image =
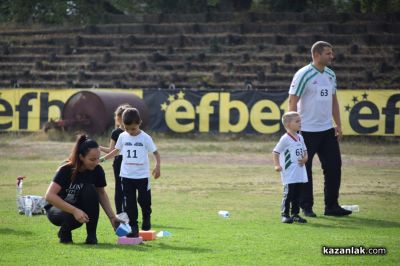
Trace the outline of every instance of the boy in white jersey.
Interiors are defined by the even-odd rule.
[[[142,211],[142,230],[151,230],[151,222],[150,218],[151,212],[151,194],[149,178],[150,178],[148,153],[153,153],[156,163],[156,165],[152,173],[156,180],[160,175],[160,155],[151,137],[139,128],[142,122],[139,112],[136,108],[127,108],[123,113],[122,118],[125,129],[125,132],[121,133],[118,138],[115,149],[100,159],[102,162],[119,154],[123,155],[120,173],[121,182],[125,199],[124,206],[129,218],[132,231],[127,237],[138,237],[138,215],[137,202],[140,206]],[[136,199],[136,191],[138,191],[138,196]]]
[[[299,204],[301,186],[308,181],[304,164],[306,163],[308,158],[306,148],[302,136],[296,132],[300,131],[301,121],[300,115],[296,112],[286,112],[282,118],[282,123],[286,129],[287,133],[282,136],[273,151],[273,158],[275,170],[281,173],[282,182],[284,186],[284,190],[281,209],[282,223],[291,223],[295,222],[302,223],[306,223],[306,220],[299,216],[300,205]]]

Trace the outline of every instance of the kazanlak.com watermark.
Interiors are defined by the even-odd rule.
[[[387,253],[387,249],[383,247],[368,247],[360,246],[340,247],[336,247],[322,246],[322,254],[325,255],[386,255]]]

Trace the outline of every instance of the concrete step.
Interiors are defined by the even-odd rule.
[[[138,35],[122,36],[106,35],[108,36],[99,35],[81,38],[79,46],[76,43],[74,39],[65,37],[37,40],[33,41],[33,45],[42,44],[67,45],[82,47],[89,46],[106,47],[104,48],[125,46],[126,47],[134,47],[138,45],[158,46],[163,45],[169,45],[173,47],[200,46],[208,47],[212,45],[229,45],[233,46],[238,45],[272,44],[277,46],[295,44],[308,46],[318,40],[324,39],[329,42],[339,45],[346,45],[358,43],[370,46],[379,45],[399,45],[400,41],[400,34],[385,34],[316,34],[303,33],[287,35],[279,34],[270,34],[266,33],[254,34],[236,35],[229,33],[223,33],[221,34],[182,34],[160,35]]]
[[[57,27],[46,29],[0,28],[0,86],[12,86],[9,84],[42,84],[49,87],[52,81],[56,87],[97,86],[126,87],[138,84],[146,88],[157,86],[164,87],[172,82],[185,87],[209,86],[230,88],[246,86],[250,81],[256,88],[274,87],[286,89],[296,70],[310,62],[309,44],[323,38],[333,44],[336,58],[332,67],[338,77],[338,85],[347,88],[362,86],[368,88],[380,86],[386,88],[391,87],[400,76],[400,23],[399,14],[382,14],[378,15],[364,14],[274,13],[248,13],[205,13],[183,16],[171,14],[140,15],[117,17],[124,23],[79,27]]]
[[[316,33],[333,34],[365,34],[400,33],[400,23],[396,22],[368,21],[364,22],[360,21],[344,23],[331,22],[321,23],[308,23],[284,21],[278,23],[276,21],[268,23],[253,23],[249,22],[245,23],[232,22],[216,23],[187,23],[161,24],[145,24],[141,23],[123,24],[109,24],[72,28],[59,28],[44,30],[21,29],[11,30],[1,30],[0,34],[3,38],[2,42],[22,42],[28,40],[36,39],[35,42],[41,44],[52,43],[56,44],[63,43],[71,43],[79,41],[79,38],[87,38],[93,35],[137,35],[141,38],[143,37],[139,35],[172,35],[181,34],[185,35],[196,34],[237,34],[242,35],[258,33],[267,34],[280,34],[278,35],[306,33],[312,35]],[[73,37],[73,41],[68,39],[69,36]]]
[[[124,81],[116,80],[87,80],[83,81],[75,80],[44,80],[39,82],[35,79],[6,80],[2,78],[0,81],[0,88],[12,88],[16,86],[18,87],[33,88],[144,88],[168,88],[169,84],[174,84],[176,88],[212,88],[235,89],[250,89],[249,85],[242,81],[219,82],[203,80],[171,82],[167,80],[128,80]],[[398,84],[389,84],[385,79],[376,79],[375,81],[370,82],[355,80],[345,86],[340,86],[339,89],[354,89],[358,88],[379,89],[398,89]],[[285,81],[271,81],[263,83],[252,81],[251,89],[260,89],[283,90],[287,91],[289,84]]]
[[[33,79],[38,81],[42,80],[46,81],[57,80],[78,80],[82,81],[89,80],[129,80],[133,81],[152,80],[162,80],[171,82],[201,80],[207,80],[217,82],[242,81],[243,82],[257,80],[262,83],[272,81],[284,81],[288,84],[290,83],[294,73],[284,72],[272,73],[265,71],[265,77],[262,81],[256,73],[251,72],[247,73],[235,73],[223,71],[216,71],[212,72],[206,71],[192,71],[188,72],[180,71],[150,71],[142,72],[133,70],[119,71],[104,71],[95,72],[79,69],[81,70],[57,71],[39,71],[35,70],[25,71],[1,71],[0,76],[3,79],[17,79],[26,80]],[[336,71],[339,82],[359,81],[361,82],[366,81],[366,72],[352,73],[345,71]],[[385,79],[390,80],[394,77],[391,73],[373,72],[373,76],[375,80]]]
[[[395,21],[400,22],[400,15],[397,13],[392,13],[370,14],[321,12],[296,13],[292,12],[275,12],[271,13],[263,12],[241,12],[239,13],[209,12],[204,13],[188,14],[165,14],[137,15],[108,15],[106,19],[112,23],[177,23],[184,22],[188,23],[205,22],[227,22],[231,21],[250,22],[265,22],[288,21],[296,23],[303,22],[331,22],[368,21],[386,21],[391,22]]]

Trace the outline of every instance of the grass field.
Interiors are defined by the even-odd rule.
[[[153,213],[153,229],[157,231],[164,230],[171,232],[172,236],[147,242],[138,246],[119,246],[115,244],[117,239],[102,210],[98,230],[99,245],[89,246],[83,244],[86,236],[84,228],[73,231],[74,245],[60,245],[56,236],[57,230],[43,215],[30,218],[17,214],[15,199],[15,178],[20,175],[25,175],[24,194],[43,195],[59,163],[66,158],[72,148],[72,142],[49,141],[35,135],[18,135],[2,134],[0,141],[0,265],[400,265],[400,151],[398,141],[376,143],[365,140],[342,141],[343,173],[340,202],[344,204],[358,204],[361,211],[348,217],[339,218],[323,216],[323,179],[318,160],[314,161],[316,207],[318,218],[310,218],[308,224],[280,224],[280,206],[282,187],[279,175],[273,171],[271,152],[276,139],[246,137],[234,139],[183,139],[160,136],[154,138],[162,157],[161,179],[152,181]],[[387,249],[387,255],[339,256],[327,256],[322,254],[322,246],[337,247],[383,247]],[[109,196],[113,198],[113,179],[111,161],[102,164],[106,172]],[[231,218],[225,219],[217,215],[218,210],[229,210]],[[108,141],[105,137],[100,143],[106,145]]]

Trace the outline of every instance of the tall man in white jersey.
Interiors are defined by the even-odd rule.
[[[309,182],[304,184],[301,194],[300,205],[303,210],[304,215],[310,217],[316,217],[313,208],[314,201],[313,194],[312,161],[315,154],[317,154],[320,160],[324,175],[325,215],[336,216],[343,216],[351,214],[351,212],[340,207],[338,203],[340,183],[341,183],[341,156],[338,142],[342,136],[340,116],[338,100],[336,94],[336,77],[334,72],[328,68],[334,58],[331,44],[322,41],[318,41],[311,47],[312,62],[297,71],[293,78],[289,91],[289,111],[296,111],[300,113],[302,124],[302,133],[308,152],[308,160],[306,164],[306,168]]]

